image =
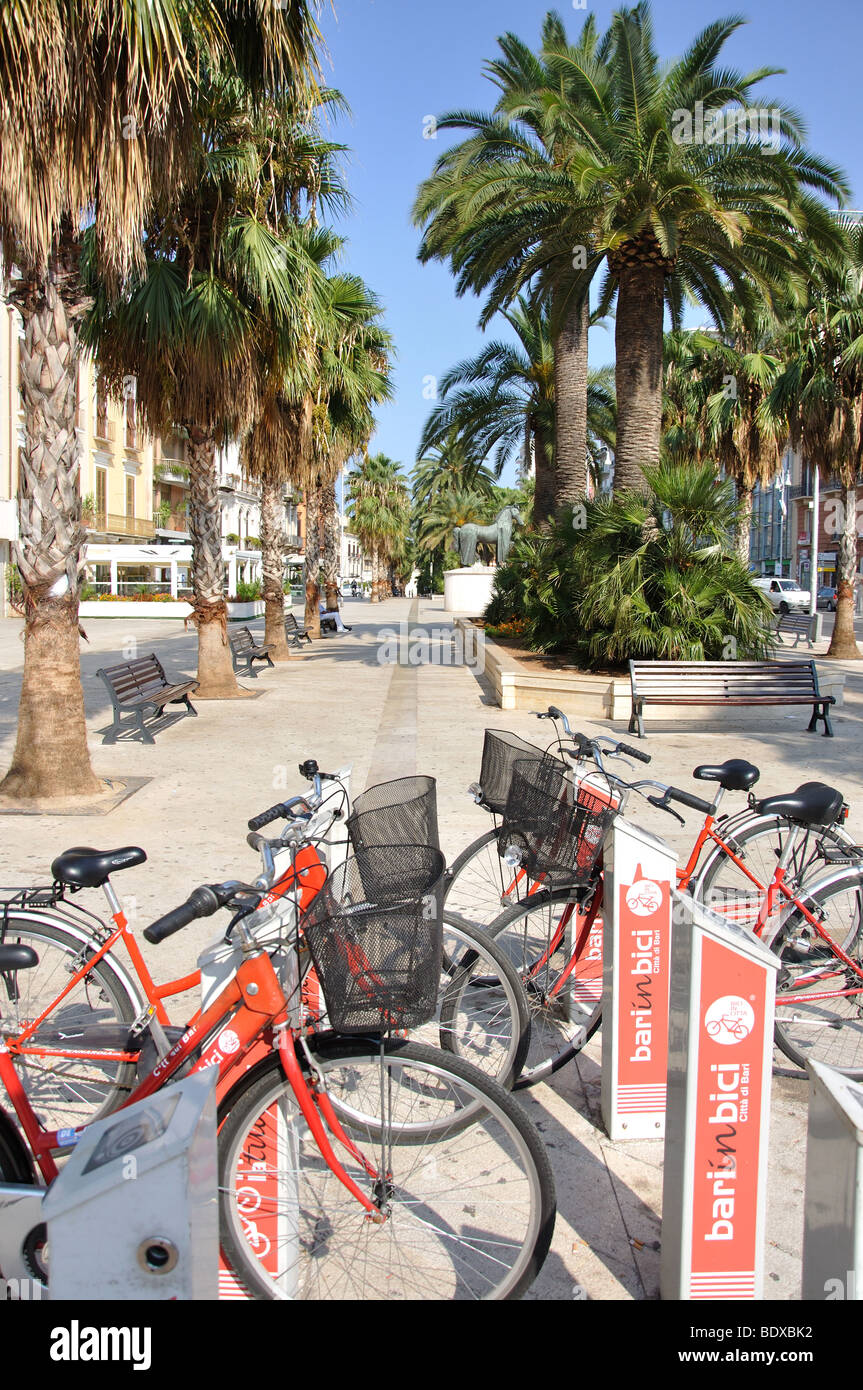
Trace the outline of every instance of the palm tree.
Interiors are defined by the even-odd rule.
[[[666,305],[677,329],[687,294],[703,305],[721,328],[729,324],[732,303],[749,308],[805,286],[807,242],[839,248],[836,222],[809,189],[842,200],[848,189],[842,174],[801,147],[801,124],[794,113],[768,102],[775,124],[775,148],[765,148],[744,117],[755,99],[754,89],[772,70],[743,74],[717,66],[723,46],[743,21],[736,18],[715,22],[697,36],[681,59],[662,67],[654,49],[650,8],[645,1],[617,12],[601,41],[590,17],[576,46],[567,45],[560,20],[547,19],[541,61],[532,59],[510,34],[501,42],[506,55],[517,50],[524,73],[521,93],[507,94],[494,117],[457,112],[441,124],[473,130],[474,136],[444,155],[420,194],[415,216],[426,227],[421,256],[451,259],[460,292],[490,288],[486,316],[534,277],[563,291],[567,250],[576,247],[578,273],[566,290],[574,304],[602,262],[607,266],[598,309],[605,313],[616,295],[616,393],[618,404],[615,486],[619,491],[639,486],[642,466],[658,463],[661,443],[663,326]]]
[[[775,419],[788,427],[792,442],[824,477],[838,476],[843,486],[843,523],[837,559],[837,593],[836,618],[828,656],[848,660],[861,659],[854,632],[854,599],[857,576],[857,488],[863,476],[863,294],[860,277],[863,270],[863,235],[857,227],[848,236],[849,259],[823,267],[821,281],[813,283],[808,306],[789,326],[784,340],[785,366],[770,394],[768,406]],[[813,516],[813,527],[817,528],[820,520]]]
[[[442,444],[451,430],[464,439],[477,458],[485,458],[495,449],[495,470],[497,477],[519,446],[528,466],[534,461],[536,480],[534,518],[539,523],[553,515],[557,499],[554,453],[556,432],[554,355],[548,310],[542,305],[520,297],[515,308],[502,314],[517,335],[518,343],[490,342],[474,357],[453,367],[440,382],[441,402],[429,417],[422,436],[421,449]],[[594,457],[598,442],[614,446],[613,370],[605,368],[587,372],[587,451]]]
[[[301,337],[286,337],[275,323],[264,351],[266,363],[254,422],[242,441],[241,462],[261,490],[262,595],[265,606],[265,641],[275,662],[291,660],[284,629],[284,535],[283,490],[286,484],[298,485],[305,477],[311,446],[312,397],[319,341],[330,330],[331,290],[315,277],[292,286],[293,297],[303,302]],[[267,161],[259,178],[259,214],[276,233],[286,217],[302,229],[307,252],[321,274],[343,244],[340,238],[316,226],[320,210],[345,209],[350,203],[333,158],[345,148],[321,137],[320,113],[323,108],[346,108],[341,94],[331,89],[305,92],[294,106],[271,102],[262,114],[269,132]]]
[[[80,348],[77,327],[87,303],[79,269],[80,227],[89,222],[103,274],[118,285],[140,255],[144,212],[152,195],[168,195],[184,172],[186,150],[195,144],[189,120],[198,73],[217,63],[231,65],[256,87],[289,79],[310,66],[316,33],[308,0],[298,0],[288,9],[264,8],[250,0],[112,0],[43,0],[36,10],[10,3],[0,6],[0,240],[5,267],[18,270],[11,297],[24,320],[21,366],[26,438],[19,483],[20,540],[14,548],[25,602],[25,661],[16,746],[2,794],[27,800],[98,793],[87,748],[78,642],[78,597],[85,539],[80,517],[79,463],[74,425]]]
[[[772,416],[768,407],[769,394],[783,366],[777,348],[776,325],[760,315],[750,325],[735,311],[729,341],[713,344],[702,358],[707,388],[714,387],[706,403],[706,438],[715,458],[736,485],[739,504],[737,531],[737,553],[743,565],[749,564],[753,496],[756,485],[766,486],[778,474],[787,433]]]
[[[382,600],[387,563],[401,550],[408,532],[410,517],[409,488],[398,463],[381,454],[365,457],[346,477],[349,499],[348,512],[353,530],[371,559],[373,575],[371,601],[377,602]]]
[[[317,346],[311,452],[307,472],[306,499],[306,627],[313,637],[319,630],[320,572],[322,556],[333,587],[340,551],[340,531],[335,500],[334,482],[348,460],[365,449],[374,429],[373,406],[390,398],[391,335],[380,324],[381,308],[377,299],[359,277],[342,275],[329,279],[329,319]]]
[[[270,154],[275,129],[261,119],[245,88],[234,80],[216,79],[202,89],[196,113],[199,124],[198,159],[178,202],[157,208],[148,231],[145,268],[119,301],[99,293],[88,328],[109,385],[130,373],[136,377],[137,404],[143,420],[154,433],[180,426],[188,434],[189,530],[193,548],[194,620],[198,628],[198,698],[237,698],[245,694],[237,684],[227,639],[218,485],[217,450],[253,423],[269,382],[273,342],[298,343],[307,330],[309,300],[323,297],[324,283],[307,230],[287,216],[280,227],[261,208],[261,191],[271,172]],[[311,287],[297,295],[297,285]]]

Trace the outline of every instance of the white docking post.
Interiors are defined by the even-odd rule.
[[[218,1070],[213,1066],[87,1127],[43,1201],[50,1253],[49,1298],[79,1301],[128,1300],[215,1300],[218,1295],[218,1197],[215,1084]]]
[[[863,1296],[863,1087],[821,1063],[809,1062],[810,1093],[806,1168],[802,1295],[803,1300],[861,1300]]]
[[[662,1138],[665,1125],[670,951],[671,947],[671,893],[675,878],[676,853],[665,842],[619,816],[611,825],[604,844],[603,1021],[601,1106],[604,1124],[612,1140]]]

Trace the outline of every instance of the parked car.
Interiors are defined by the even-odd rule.
[[[808,611],[810,603],[810,593],[800,588],[794,580],[764,576],[753,580],[754,586],[765,592],[774,610],[784,614],[794,611],[803,612]]]
[[[817,592],[817,607],[826,609],[832,612],[836,612],[837,588],[834,586],[821,586]]]

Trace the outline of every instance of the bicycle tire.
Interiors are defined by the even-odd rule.
[[[226,1098],[219,1136],[220,1231],[223,1254],[238,1280],[255,1298],[396,1299],[518,1298],[534,1280],[548,1252],[555,1220],[554,1177],[538,1132],[512,1096],[463,1060],[408,1041],[393,1040],[384,1044],[384,1092],[396,1121],[388,1126],[386,1177],[373,1176],[339,1144],[334,1145],[349,1174],[369,1193],[385,1187],[389,1208],[388,1220],[375,1224],[328,1167],[308,1129],[277,1058],[269,1058]],[[372,1041],[334,1037],[310,1042],[331,1091],[364,1096],[359,1113],[381,1108],[381,1054]],[[401,1143],[401,1120],[419,1106],[458,1110],[468,1101],[481,1112],[472,1128],[424,1142]],[[342,1103],[339,1114],[352,1142],[364,1155],[374,1175],[380,1174],[381,1144],[360,1119],[348,1127],[344,1117],[349,1107]]]
[[[48,1129],[74,1128],[108,1115],[128,1096],[135,1078],[135,1065],[49,1057],[15,1057],[16,1070],[42,1125]],[[13,1036],[20,1032],[26,1020],[35,1019],[48,1007],[86,960],[87,946],[56,920],[11,912],[2,920],[2,939],[5,943],[30,945],[39,957],[37,966],[0,977],[0,1035]],[[112,967],[109,954],[102,958],[47,1017],[42,1029],[29,1041],[36,1047],[43,1032],[70,1032],[95,1024],[131,1025],[141,1012],[141,1003],[130,994],[121,976]]]
[[[774,1036],[777,1047],[796,1065],[804,1069],[810,1060],[821,1062],[853,1079],[863,1079],[863,981],[836,959],[843,977],[833,975],[829,943],[836,942],[855,963],[863,968],[863,869],[849,869],[813,885],[799,900],[819,922],[828,939],[826,943],[814,932],[799,907],[789,909],[765,936],[765,942],[780,958],[781,966],[777,982]],[[825,998],[825,994],[844,986],[855,992],[838,998]],[[796,984],[818,971],[830,972],[808,986]]]
[[[437,1021],[438,1043],[442,1050],[462,1057],[490,1076],[506,1089],[510,1089],[520,1073],[528,1052],[530,1036],[530,1015],[527,997],[518,974],[500,947],[483,931],[446,913],[444,924],[444,980]],[[414,1033],[414,1040],[424,1041]]]
[[[571,958],[571,928],[566,928],[561,942],[549,957],[548,951],[558,932],[565,909],[575,907],[571,891],[563,889],[552,892],[543,892],[503,913],[487,930],[514,966],[526,990],[531,1024],[528,1055],[513,1089],[523,1089],[548,1078],[573,1058],[600,1026],[602,1015],[602,973],[574,971],[560,985]]]
[[[763,896],[720,846],[716,845],[710,852],[691,889],[692,895],[721,916],[731,916],[732,920],[749,929],[755,928]],[[743,852],[739,855],[764,886],[771,880],[783,846],[783,834],[792,825],[785,817],[773,815],[754,815],[731,827],[729,838]],[[817,843],[823,840],[838,848],[855,843],[843,826],[838,824],[827,828],[818,828],[814,837]],[[809,871],[815,860],[815,847],[804,863],[797,881],[803,883],[811,875]],[[825,863],[821,860],[818,871],[823,871]]]
[[[447,910],[453,911],[473,924],[486,929],[506,908],[524,900],[534,886],[528,878],[519,876],[519,870],[508,867],[499,852],[499,832],[493,829],[470,844],[454,861],[446,876],[444,891],[444,905]]]

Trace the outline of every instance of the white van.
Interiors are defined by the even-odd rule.
[[[774,610],[784,614],[794,611],[807,612],[810,606],[810,593],[802,589],[792,579],[774,578],[766,576],[753,579],[754,586],[765,592]]]

